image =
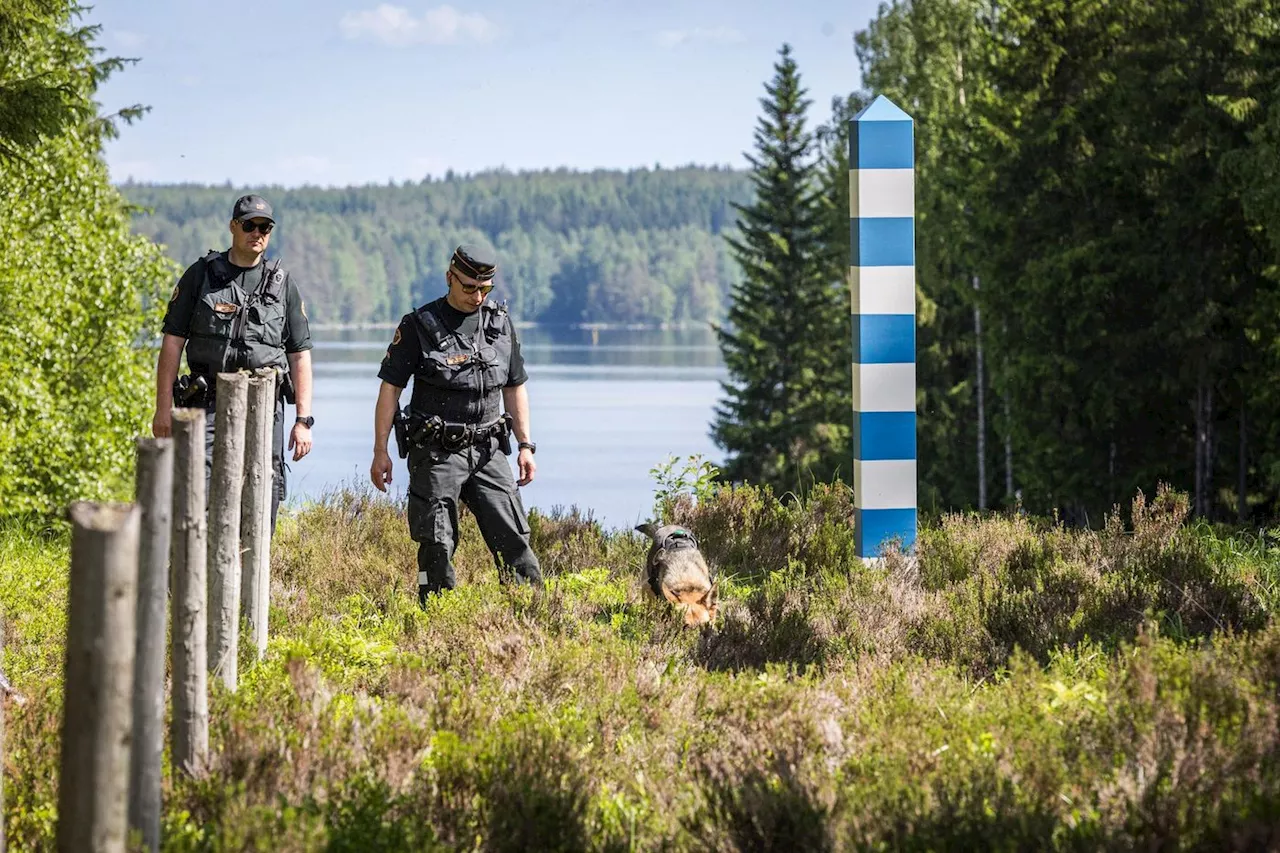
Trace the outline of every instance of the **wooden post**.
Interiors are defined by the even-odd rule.
[[[262,490],[262,526],[260,535],[258,585],[256,597],[257,609],[254,638],[257,646],[257,655],[260,660],[265,656],[269,635],[270,567],[270,547],[272,539],[272,509],[274,489],[273,442],[275,407],[278,392],[277,383],[278,376],[274,369],[263,369],[258,372],[264,380],[265,388],[262,401],[263,417],[262,453],[265,473]]]
[[[161,769],[164,738],[166,635],[168,608],[168,567],[171,539],[173,476],[173,441],[168,438],[138,438],[137,443],[136,501],[141,513],[141,532],[138,569],[137,625],[133,694],[133,715],[134,735],[129,774],[129,828],[141,834],[145,849],[156,852],[160,847]]]
[[[208,599],[209,603],[208,636],[209,671],[216,677],[220,676],[227,689],[235,691],[238,679],[238,650],[241,571],[241,507],[245,461],[245,431],[249,376],[243,373],[217,375],[215,438],[211,484],[210,507]]]
[[[62,738],[56,840],[60,853],[125,851],[127,819],[127,792],[130,752],[140,514],[136,505],[75,502],[68,508],[72,525]]]
[[[3,647],[4,625],[3,614],[0,612],[0,853],[4,853],[6,848],[4,820],[3,785],[4,743],[4,710],[7,699],[17,705],[25,704],[25,698],[15,691],[4,674],[3,667]]]
[[[273,487],[272,438],[274,421],[275,371],[268,369],[253,371],[253,377],[249,380],[248,413],[246,424],[244,487],[241,509],[241,550],[244,557],[241,594],[242,611],[249,621],[258,658],[264,657],[267,644],[267,616],[268,610],[271,491]]]
[[[173,586],[171,762],[175,772],[199,773],[205,765],[208,748],[206,570],[207,546],[205,486],[205,447],[206,413],[201,409],[178,409],[173,412],[174,465],[172,563]]]

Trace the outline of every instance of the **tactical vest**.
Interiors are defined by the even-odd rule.
[[[246,276],[245,284],[255,288],[248,293],[236,283],[238,271],[228,260],[225,252],[210,251],[203,259],[205,266],[200,290],[195,303],[186,350],[187,361],[194,373],[212,376],[219,372],[231,372],[243,368],[273,367],[287,372],[288,363],[284,348],[287,315],[285,303],[287,272],[263,261],[256,282],[253,272]]]
[[[505,303],[482,305],[478,331],[474,340],[469,340],[447,328],[436,312],[436,307],[444,298],[417,309],[414,313],[421,349],[410,406],[414,412],[426,418],[437,415],[449,423],[483,424],[492,422],[501,414],[500,394],[507,381],[513,346],[511,327]]]

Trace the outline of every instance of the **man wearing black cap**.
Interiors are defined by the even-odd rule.
[[[296,418],[287,443],[295,462],[308,454],[312,447],[311,389],[312,385],[309,326],[301,294],[287,271],[264,258],[275,222],[270,204],[259,195],[245,195],[235,201],[230,222],[231,246],[226,252],[211,251],[186,269],[172,293],[162,327],[163,337],[157,368],[156,407],[152,428],[155,437],[170,436],[175,384],[184,347],[190,373],[187,387],[195,389],[203,379],[205,390],[178,401],[179,405],[205,407],[209,413],[206,430],[206,479],[212,471],[216,374],[270,366],[279,372],[281,393],[276,400],[273,439],[274,481],[271,524],[274,532],[279,504],[286,494],[283,429],[284,404],[286,397],[294,401]]]
[[[411,537],[418,543],[418,579],[420,604],[431,594],[456,587],[452,557],[458,541],[458,501],[464,502],[472,512],[504,580],[509,572],[517,582],[542,587],[541,567],[529,544],[529,525],[506,454],[510,452],[510,435],[518,441],[519,486],[527,485],[535,477],[535,444],[530,440],[527,377],[515,330],[504,304],[486,303],[496,271],[496,258],[478,248],[464,245],[455,250],[446,273],[447,293],[402,318],[378,373],[382,382],[376,407],[374,454],[370,473],[374,486],[384,492],[393,475],[387,444],[394,423],[401,454],[408,457],[409,475],[408,517]],[[411,402],[403,414],[398,411],[400,394],[413,377]]]

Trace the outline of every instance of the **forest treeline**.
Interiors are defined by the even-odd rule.
[[[552,324],[601,323],[690,323],[713,321],[724,315],[726,297],[739,275],[722,236],[736,224],[733,203],[750,199],[748,175],[737,169],[691,167],[581,172],[564,169],[530,172],[491,171],[470,175],[337,189],[123,184],[122,193],[140,208],[134,219],[135,230],[163,245],[167,255],[185,266],[211,248],[226,248],[230,204],[245,191],[261,192],[272,202],[280,220],[271,248],[305,288],[311,317],[321,323],[389,322],[442,292],[445,267],[455,245],[473,241],[493,248],[500,254],[499,292],[520,320]]]
[[[1275,519],[1280,507],[1280,7],[1271,0],[914,0],[886,3],[854,40],[867,89],[837,108],[825,135],[804,92],[804,57],[784,51],[765,90],[753,157],[756,192],[735,255],[747,274],[733,297],[734,332],[722,338],[733,381],[715,426],[732,477],[800,490],[813,480],[851,479],[849,349],[831,357],[850,304],[844,271],[848,262],[847,153],[831,136],[848,133],[843,117],[873,96],[886,96],[914,119],[918,486],[922,510],[1020,505],[1097,526],[1114,506],[1165,481],[1190,493],[1197,516],[1241,522]]]
[[[922,294],[918,340],[923,497],[941,505],[988,506],[1021,501],[1035,513],[1058,509],[1069,519],[1099,525],[1105,511],[1163,480],[1191,493],[1196,515],[1238,521],[1275,518],[1280,505],[1280,7],[1273,0],[915,0],[886,7],[856,41],[868,90],[890,97],[915,118],[917,163],[917,272]]]

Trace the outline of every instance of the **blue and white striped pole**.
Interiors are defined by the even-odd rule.
[[[874,558],[895,539],[907,551],[915,544],[917,525],[914,215],[913,119],[882,95],[850,120],[851,308],[852,312],[853,452],[856,551],[860,558]]]

